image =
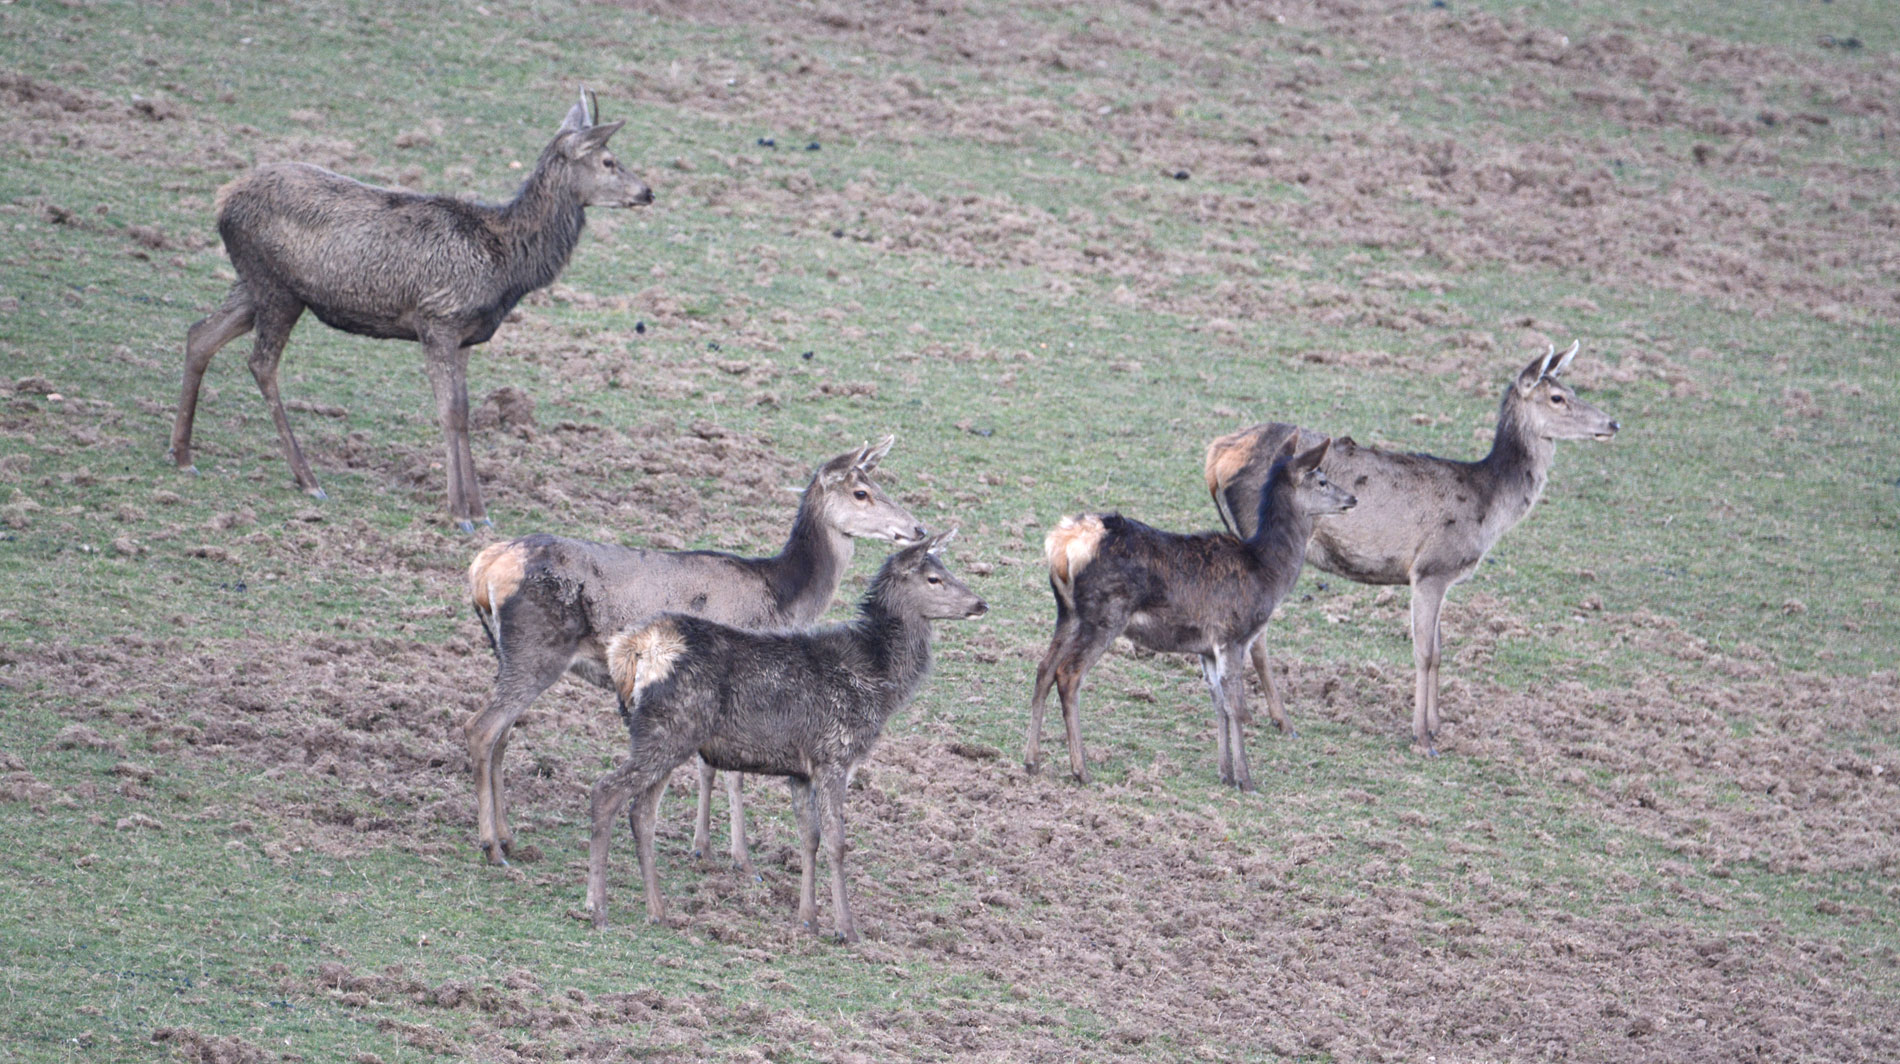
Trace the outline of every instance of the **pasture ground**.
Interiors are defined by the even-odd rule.
[[[1877,0],[1761,5],[1586,3],[823,3],[489,1],[482,5],[21,3],[0,3],[0,496],[0,1061],[808,1060],[1835,1061],[1900,1059],[1900,446],[1900,152],[1900,13]],[[461,720],[485,700],[493,663],[461,596],[467,558],[490,538],[544,530],[643,546],[774,550],[811,464],[889,430],[891,487],[930,524],[963,527],[953,560],[994,611],[941,632],[939,672],[887,736],[851,795],[852,890],[866,942],[841,948],[792,926],[798,860],[782,787],[750,788],[758,880],[690,860],[686,773],[661,814],[667,925],[645,926],[628,844],[615,853],[611,931],[571,919],[582,900],[586,792],[625,739],[607,698],[569,682],[543,696],[508,753],[521,860],[506,870],[478,864]],[[1205,697],[1192,661],[1114,653],[1082,691],[1093,785],[1019,765],[1030,680],[1053,614],[1038,558],[1042,533],[1064,512],[1115,508],[1170,529],[1214,524],[1198,471],[1206,439],[1272,417],[1387,445],[1476,458],[1509,372],[1578,336],[1577,387],[1626,426],[1611,445],[1563,444],[1544,503],[1449,600],[1443,758],[1407,751],[1411,673],[1405,594],[1307,574],[1268,632],[1300,736],[1252,730],[1257,795],[1220,788]],[[478,463],[496,531],[465,538],[445,521],[439,441],[416,347],[346,338],[307,319],[291,339],[281,383],[328,502],[295,494],[238,341],[214,360],[200,411],[196,478],[163,462],[185,331],[230,282],[211,219],[215,189],[258,161],[302,158],[379,184],[505,197],[585,82],[659,198],[650,210],[595,213],[570,269],[473,358]],[[868,544],[840,596],[848,604],[883,552]]]

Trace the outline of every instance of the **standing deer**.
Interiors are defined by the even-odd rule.
[[[1243,540],[1226,533],[1177,534],[1161,531],[1115,513],[1064,518],[1046,537],[1045,554],[1057,607],[1057,622],[1050,646],[1038,666],[1024,757],[1027,770],[1036,771],[1044,707],[1051,685],[1057,689],[1066,730],[1071,770],[1078,782],[1087,782],[1076,695],[1083,676],[1123,631],[1136,643],[1157,651],[1198,654],[1215,711],[1220,779],[1245,791],[1253,790],[1241,726],[1249,721],[1242,661],[1297,578],[1316,517],[1349,511],[1357,502],[1352,494],[1330,482],[1320,468],[1330,440],[1296,454],[1293,440],[1287,438],[1274,457],[1257,500],[1252,532]]]
[[[210,359],[226,342],[256,329],[249,366],[272,415],[297,486],[317,499],[326,497],[293,435],[277,386],[277,368],[290,333],[306,308],[331,327],[362,336],[421,342],[445,440],[450,514],[465,532],[487,519],[468,441],[467,348],[488,341],[521,297],[554,281],[578,244],[588,206],[629,207],[651,203],[652,191],[617,162],[606,142],[624,123],[596,124],[594,94],[584,91],[512,200],[494,205],[370,186],[307,163],[265,164],[220,189],[217,199],[218,230],[237,276],[222,305],[188,330],[182,391],[169,451],[179,469],[192,469],[191,438],[199,390]]]
[[[1469,576],[1496,542],[1529,513],[1544,489],[1559,439],[1611,439],[1621,427],[1608,414],[1584,401],[1559,380],[1580,347],[1576,342],[1559,357],[1551,344],[1546,354],[1532,360],[1504,390],[1491,451],[1482,460],[1467,462],[1360,447],[1348,438],[1338,439],[1323,467],[1334,480],[1366,494],[1370,501],[1350,514],[1320,520],[1307,555],[1317,569],[1366,584],[1410,584],[1415,673],[1414,741],[1433,757],[1439,725],[1440,612],[1449,587]],[[1304,445],[1320,436],[1286,423],[1264,423],[1215,439],[1206,449],[1206,484],[1226,525],[1240,535],[1250,531],[1247,506],[1284,441],[1297,438]],[[1282,699],[1272,683],[1264,643],[1255,643],[1251,657],[1276,722],[1286,729]]]
[[[986,603],[949,573],[939,556],[954,529],[894,553],[884,562],[849,624],[808,632],[758,632],[734,628],[700,617],[672,613],[613,637],[606,658],[631,738],[629,759],[599,780],[592,790],[587,907],[597,928],[607,924],[606,877],[612,824],[628,800],[650,921],[665,915],[653,856],[657,804],[673,769],[696,753],[706,763],[725,770],[786,776],[791,786],[804,856],[798,918],[805,927],[816,930],[815,867],[821,838],[830,863],[835,934],[847,942],[859,938],[846,893],[843,803],[849,778],[874,747],[888,719],[909,703],[930,669],[932,620],[975,618],[987,611]]]
[[[511,727],[539,694],[567,672],[611,690],[605,644],[614,632],[669,610],[690,613],[744,628],[804,627],[825,611],[853,557],[853,537],[863,536],[904,543],[924,538],[926,529],[871,479],[872,472],[894,443],[892,436],[877,443],[836,456],[819,467],[804,490],[789,537],[777,556],[751,559],[714,551],[660,552],[539,534],[491,545],[477,554],[469,570],[471,602],[499,662],[490,705],[464,725],[473,767],[481,848],[490,862],[504,865],[513,837],[507,818],[502,763]],[[734,863],[748,865],[739,777],[728,777]],[[714,769],[703,765],[694,850],[706,852]]]

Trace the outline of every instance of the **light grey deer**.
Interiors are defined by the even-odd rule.
[[[217,195],[218,230],[237,276],[222,305],[188,330],[181,397],[171,435],[170,454],[179,469],[192,469],[192,432],[200,385],[212,356],[230,340],[256,330],[249,366],[269,408],[297,486],[317,499],[326,497],[293,435],[278,389],[277,370],[288,336],[306,308],[331,327],[362,336],[421,342],[445,443],[450,515],[465,532],[487,519],[468,439],[467,359],[469,347],[486,342],[522,296],[555,280],[579,242],[588,206],[629,207],[651,203],[652,191],[620,165],[606,144],[623,123],[597,124],[594,96],[584,90],[512,200],[494,205],[372,186],[306,163],[268,163],[224,186]]]
[[[1351,512],[1319,519],[1306,558],[1319,569],[1360,583],[1411,585],[1411,627],[1415,665],[1414,742],[1434,757],[1439,728],[1440,610],[1450,587],[1468,577],[1498,540],[1528,514],[1545,488],[1558,440],[1610,440],[1621,426],[1606,413],[1581,399],[1560,379],[1579,349],[1580,341],[1559,356],[1553,346],[1525,366],[1504,389],[1491,450],[1483,459],[1471,462],[1357,446],[1350,438],[1337,438],[1321,468],[1336,482],[1358,494],[1363,502]],[[1241,536],[1253,532],[1255,504],[1271,462],[1289,437],[1297,434],[1303,449],[1325,437],[1286,423],[1262,423],[1216,439],[1206,449],[1205,472],[1208,488],[1227,526]],[[1280,696],[1273,685],[1263,640],[1254,642],[1252,659],[1274,720],[1282,731],[1291,731]]]
[[[777,556],[748,558],[717,551],[655,551],[540,534],[494,544],[478,553],[469,569],[470,599],[499,662],[491,703],[464,725],[474,775],[480,845],[489,862],[503,864],[514,839],[507,819],[502,764],[511,728],[538,695],[567,672],[610,690],[605,643],[617,631],[668,610],[689,613],[745,628],[805,627],[825,611],[850,564],[855,536],[905,543],[919,541],[928,533],[906,508],[889,497],[870,476],[895,441],[889,436],[878,443],[840,454],[819,467],[803,491],[789,537]],[[739,777],[728,776],[734,863],[748,866]],[[702,764],[694,851],[706,853],[714,769]]]

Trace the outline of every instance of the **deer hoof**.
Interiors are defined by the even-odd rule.
[[[305,490],[307,495],[319,501],[325,501],[328,499],[327,492],[319,486],[313,486]]]

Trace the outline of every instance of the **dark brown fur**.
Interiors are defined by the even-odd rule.
[[[871,473],[894,442],[890,439],[836,456],[817,470],[805,490],[783,551],[768,558],[745,558],[717,551],[651,551],[549,535],[531,535],[481,550],[470,568],[470,597],[499,663],[490,705],[464,724],[474,776],[480,845],[490,861],[503,864],[512,843],[502,766],[510,730],[541,693],[567,672],[602,687],[609,687],[604,643],[615,632],[667,610],[691,613],[745,628],[802,627],[815,621],[828,606],[851,560],[853,536],[909,541],[926,533],[913,516],[871,480]],[[729,776],[733,861],[747,864],[739,780]],[[694,848],[703,854],[707,844],[713,770],[703,769]]]
[[[250,368],[271,413],[297,485],[316,498],[325,497],[293,434],[278,391],[276,370],[291,330],[306,309],[333,328],[361,336],[422,342],[445,442],[450,512],[466,531],[486,517],[467,437],[466,349],[487,341],[522,296],[555,280],[580,240],[586,206],[631,206],[652,202],[652,191],[619,166],[605,144],[622,123],[594,125],[589,94],[573,108],[512,201],[495,206],[372,186],[301,162],[263,165],[218,192],[218,229],[237,276],[222,305],[188,331],[183,383],[169,450],[178,468],[192,468],[191,440],[199,389],[210,359],[226,342],[256,329]]]
[[[1186,535],[1164,532],[1115,513],[1066,518],[1046,537],[1045,552],[1057,605],[1057,626],[1037,672],[1023,762],[1032,772],[1037,768],[1043,712],[1051,686],[1058,692],[1067,735],[1071,770],[1078,782],[1087,780],[1076,698],[1082,677],[1119,634],[1125,633],[1137,643],[1157,651],[1198,654],[1214,705],[1221,781],[1251,791],[1242,726],[1250,720],[1238,667],[1298,575],[1315,517],[1354,506],[1354,496],[1329,482],[1319,467],[1327,448],[1325,441],[1298,455],[1287,440],[1257,498],[1255,530],[1245,541],[1220,531]]]
[[[792,786],[804,857],[798,918],[809,928],[816,928],[815,867],[821,837],[828,849],[837,937],[850,941],[858,937],[845,890],[843,804],[849,777],[874,746],[889,718],[908,704],[930,669],[931,620],[977,617],[988,607],[947,571],[937,554],[954,533],[945,533],[892,554],[881,567],[851,624],[807,632],[752,632],[687,615],[671,614],[613,637],[606,656],[630,734],[630,756],[593,787],[587,905],[596,927],[607,922],[606,875],[613,821],[629,802],[650,920],[664,917],[653,853],[657,802],[673,769],[695,754],[721,769],[784,776]]]

